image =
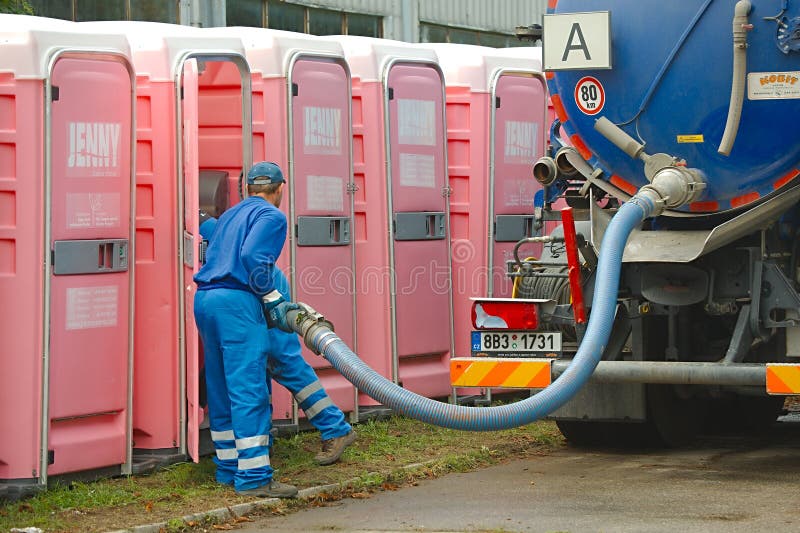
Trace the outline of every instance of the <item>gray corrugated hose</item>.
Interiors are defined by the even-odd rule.
[[[645,219],[657,211],[656,203],[647,195],[637,196],[621,207],[610,223],[604,237],[599,259],[591,315],[583,341],[569,366],[550,386],[531,397],[508,405],[488,407],[467,407],[435,401],[399,387],[370,368],[332,331],[330,323],[307,306],[300,311],[290,311],[288,318],[296,332],[303,337],[308,347],[328,360],[342,375],[370,397],[402,414],[431,424],[454,429],[477,431],[501,430],[524,425],[544,417],[571,399],[588,380],[600,359],[611,332],[615,311],[623,250],[631,231]]]
[[[752,28],[749,23],[748,16],[751,9],[751,2],[747,0],[740,0],[736,3],[733,24],[733,68],[731,94],[726,125],[718,151],[719,154],[729,156],[738,132],[744,98],[746,82],[747,56],[747,33]]]

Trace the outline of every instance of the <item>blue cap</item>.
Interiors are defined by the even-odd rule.
[[[286,183],[282,172],[280,168],[277,164],[270,162],[263,161],[257,163],[252,166],[247,175],[247,181],[248,185],[267,185],[271,184]]]

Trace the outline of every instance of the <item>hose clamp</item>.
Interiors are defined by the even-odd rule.
[[[328,347],[340,339],[331,330],[325,333],[318,339],[316,344],[319,346],[319,350],[320,354],[324,354]]]
[[[304,335],[305,344],[308,348],[317,355],[322,355],[325,349],[334,341],[339,338],[333,332],[326,328],[320,335],[320,329],[323,326],[315,325]]]
[[[627,202],[636,205],[644,212],[643,219],[659,215],[665,210],[665,203],[657,191],[653,189],[651,185],[646,185],[639,190],[636,195]]]

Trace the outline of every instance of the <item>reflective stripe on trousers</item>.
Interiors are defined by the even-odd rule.
[[[268,398],[266,359],[269,341],[261,303],[253,293],[229,289],[214,289],[197,292],[195,296],[195,316],[202,339],[204,350],[210,426],[215,435],[225,437],[225,440],[214,440],[217,456],[214,460],[217,466],[217,480],[224,483],[233,483],[237,490],[246,490],[268,484],[272,478],[272,469],[269,463],[269,433],[272,413]],[[235,439],[229,440],[232,433]]]

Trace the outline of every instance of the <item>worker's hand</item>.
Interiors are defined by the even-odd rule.
[[[287,320],[287,313],[292,310],[300,309],[299,305],[293,302],[287,302],[277,290],[276,290],[264,296],[262,300],[264,309],[264,313],[267,324],[270,328],[276,327],[286,332],[290,333],[294,332]]]

